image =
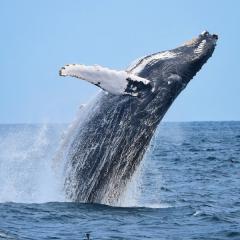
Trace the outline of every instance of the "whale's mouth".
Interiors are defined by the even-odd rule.
[[[204,42],[208,40],[212,41],[214,45],[215,43],[216,45],[216,43],[218,39],[218,35],[216,34],[211,34],[207,31],[203,31],[198,37],[194,38],[183,43],[182,46],[197,46],[202,43],[203,44],[202,42],[204,41]]]
[[[194,59],[205,56],[206,55],[211,54],[216,45],[218,39],[218,35],[216,34],[211,34],[207,31],[203,31],[197,38],[192,41],[192,43],[188,43],[184,46],[190,47],[192,50],[193,56],[192,54],[193,58]]]
[[[216,45],[218,39],[218,35],[216,34],[211,34],[207,31],[203,31],[198,37],[191,40],[185,43],[182,47],[188,49],[187,51],[189,54],[189,58],[193,60],[196,59],[204,57],[208,55],[210,56],[212,53]]]
[[[215,34],[211,34],[207,31],[204,31],[195,38],[187,42],[186,43],[175,50],[178,54],[178,58],[181,63],[182,63],[181,67],[178,66],[178,73],[185,79],[184,81],[186,85],[196,74],[212,55],[214,51],[218,37],[219,36]]]

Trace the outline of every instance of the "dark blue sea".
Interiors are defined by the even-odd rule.
[[[66,202],[62,188],[62,183],[55,166],[59,164],[55,158],[66,129],[66,125],[50,125],[46,124],[36,125],[0,125],[0,239],[86,239],[85,234],[89,233],[92,240],[100,239],[137,240],[142,239],[185,240],[189,239],[202,240],[240,239],[240,122],[192,122],[190,123],[162,123],[158,129],[141,167],[131,183],[128,190],[119,206],[108,206],[97,204],[90,204]]]

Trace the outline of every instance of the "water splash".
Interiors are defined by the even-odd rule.
[[[58,201],[64,201],[64,195],[60,188],[62,184],[54,172],[52,166],[52,159],[59,141],[61,131],[56,131],[50,126],[45,124],[36,126],[30,125],[1,125],[0,133],[0,202],[21,202],[28,203],[33,202],[37,203],[41,202]]]
[[[87,115],[85,111],[81,108],[79,114],[82,115],[82,121],[74,122],[66,131],[66,125],[50,125],[46,124],[40,125],[0,125],[0,202],[15,202],[30,203],[55,202],[68,201],[63,190],[64,182],[64,176],[66,164],[64,160],[65,151],[68,146],[64,144],[66,138],[71,138],[74,134],[74,130],[84,119]],[[129,183],[125,191],[119,200],[113,205],[123,207],[144,207],[157,208],[170,207],[159,200],[159,193],[161,192],[162,180],[158,170],[155,175],[154,169],[157,169],[156,162],[151,160],[152,151],[155,147],[155,139],[153,138],[150,148],[140,166]],[[61,146],[61,153],[57,155],[60,142],[63,142],[63,149]],[[153,176],[150,180],[148,176]],[[62,136],[65,131],[65,137]]]

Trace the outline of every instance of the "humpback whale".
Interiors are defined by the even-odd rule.
[[[114,70],[96,65],[92,66],[87,66],[79,64],[69,64],[61,68],[60,76],[72,76],[92,83],[102,89],[95,100],[81,110],[82,112],[72,128],[70,136],[66,140],[64,144],[65,170],[65,188],[67,197],[72,201],[94,203],[113,204],[117,202],[140,163],[148,147],[150,141],[160,121],[175,99],[212,55],[215,48],[218,36],[205,31],[197,37],[174,49],[151,54],[135,61],[128,69],[120,71]]]

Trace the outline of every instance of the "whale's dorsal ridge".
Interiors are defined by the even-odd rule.
[[[139,96],[139,91],[143,89],[146,85],[147,89],[153,90],[149,80],[135,75],[126,71],[121,70],[121,71],[111,69],[97,65],[92,66],[88,66],[79,64],[69,64],[61,68],[60,73],[59,71],[60,76],[68,76],[75,77],[80,79],[85,80],[101,88],[106,91],[111,93],[115,95],[124,95]]]

